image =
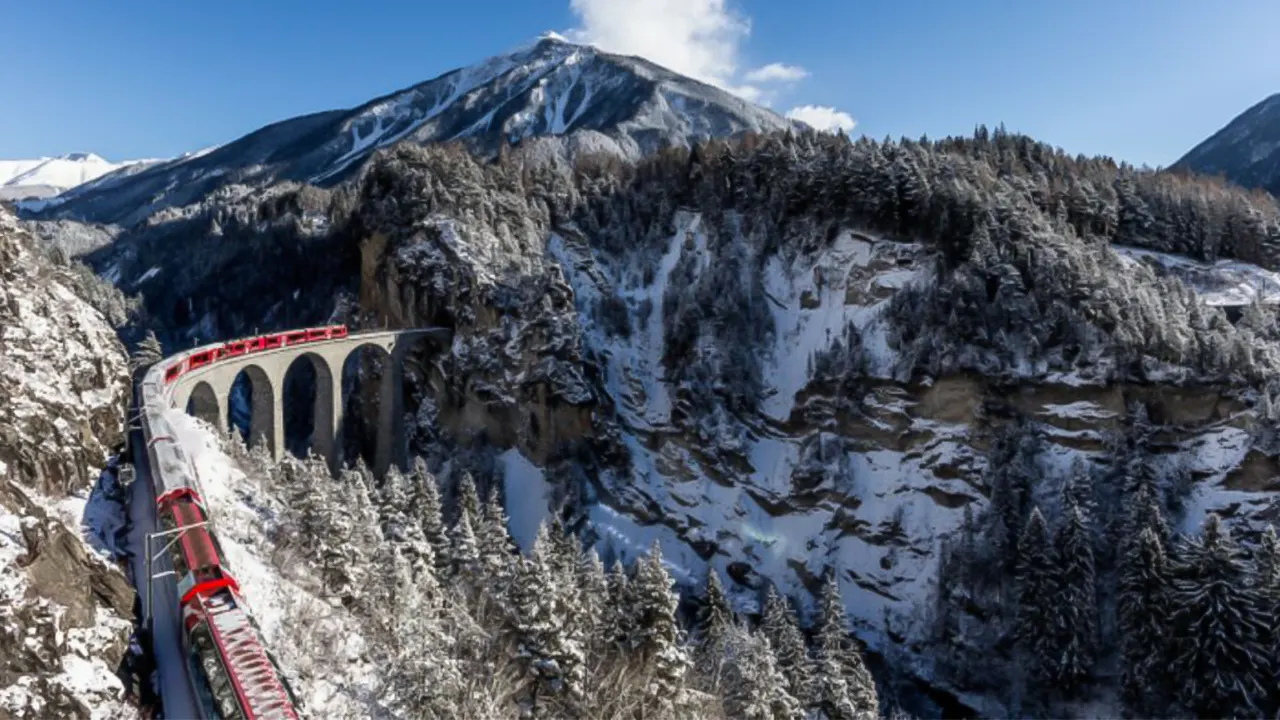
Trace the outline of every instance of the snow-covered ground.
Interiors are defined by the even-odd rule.
[[[140,160],[112,163],[92,153],[73,153],[57,157],[49,157],[32,160],[0,161],[0,189],[35,188],[50,188],[58,193],[98,178],[122,168],[142,163],[154,163],[154,160]]]
[[[1220,260],[1214,263],[1207,263],[1182,256],[1123,246],[1114,246],[1115,250],[1126,263],[1146,262],[1179,278],[1202,298],[1207,306],[1238,306],[1251,304],[1256,299],[1265,304],[1280,304],[1280,273],[1270,271],[1253,264],[1234,260]]]
[[[306,712],[316,719],[367,716],[365,702],[376,685],[378,669],[370,663],[365,642],[351,617],[311,594],[304,586],[281,573],[270,561],[278,547],[270,535],[283,507],[259,479],[248,475],[222,451],[220,441],[206,423],[174,410],[168,419],[196,469],[220,544],[252,618],[260,628],[267,648],[275,657]]]

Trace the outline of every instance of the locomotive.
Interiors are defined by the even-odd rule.
[[[172,410],[172,395],[179,378],[224,359],[298,344],[345,338],[348,328],[338,325],[262,336],[196,349],[152,368],[142,382],[142,426],[161,536],[175,538],[167,545],[178,585],[183,651],[198,702],[205,717],[227,720],[253,720],[266,719],[297,720],[296,699],[263,644],[259,630],[245,609],[238,584],[231,572],[210,522],[196,469],[180,445],[166,415]]]

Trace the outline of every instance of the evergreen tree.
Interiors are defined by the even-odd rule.
[[[1187,540],[1174,573],[1171,597],[1175,643],[1172,670],[1179,684],[1179,699],[1188,710],[1200,716],[1227,717],[1259,715],[1271,680],[1269,651],[1264,646],[1267,631],[1262,603],[1237,545],[1216,514],[1209,514],[1200,538]]]
[[[727,637],[734,624],[734,615],[719,580],[718,573],[714,567],[709,567],[706,584],[706,593],[697,615],[696,628],[698,646],[695,658],[695,665],[703,678],[709,691],[714,692],[718,689],[723,661],[725,656]]]
[[[649,552],[637,562],[634,579],[627,585],[627,611],[632,619],[629,644],[637,670],[644,679],[640,710],[646,718],[682,718],[690,701],[685,685],[691,661],[682,642],[682,634],[676,618],[678,598],[672,589],[672,581],[663,565],[659,547],[656,542]]]
[[[760,629],[776,657],[778,667],[788,682],[788,692],[805,706],[811,703],[813,682],[811,662],[794,612],[788,603],[777,594],[771,584],[766,592]]]
[[[630,614],[633,603],[631,596],[630,578],[620,560],[615,560],[607,576],[607,587],[609,607],[603,632],[610,642],[625,650],[629,650],[634,632],[635,618]]]
[[[550,548],[544,526],[539,533],[529,557],[518,559],[514,583],[509,594],[508,623],[514,647],[522,716],[532,718],[573,716],[581,703],[585,662],[581,643],[566,632],[566,618],[572,609],[564,606],[548,561]]]
[[[583,620],[587,646],[594,653],[601,652],[609,643],[605,630],[608,625],[608,618],[610,611],[610,601],[608,581],[603,564],[595,550],[591,548],[584,551],[580,556],[577,572],[577,580],[581,602],[581,615]]]
[[[479,499],[474,480],[470,472],[463,470],[460,475],[457,487],[457,516],[461,517],[464,513],[474,520],[478,520],[482,516]]]
[[[162,347],[153,330],[148,330],[144,338],[140,341],[131,358],[131,369],[135,371],[143,370],[163,359],[164,355]]]
[[[1031,699],[1042,697],[1048,690],[1055,674],[1058,640],[1062,633],[1056,608],[1058,589],[1055,579],[1057,573],[1047,527],[1039,509],[1034,508],[1019,542],[1020,554],[1016,577],[1018,605],[1015,621],[1015,640],[1021,655],[1026,681],[1026,693]]]
[[[1085,513],[1076,503],[1074,497],[1068,495],[1064,520],[1055,539],[1059,594],[1052,605],[1059,617],[1055,622],[1061,633],[1056,671],[1057,687],[1067,698],[1074,698],[1085,688],[1091,675],[1097,648],[1096,623],[1097,617],[1095,577],[1092,531]]]
[[[496,486],[491,489],[489,497],[482,510],[483,516],[477,535],[480,558],[490,589],[498,598],[510,581],[516,549],[508,530],[508,522]]]
[[[1122,697],[1127,707],[1138,717],[1156,717],[1166,713],[1172,688],[1168,671],[1171,634],[1169,597],[1170,587],[1169,569],[1163,546],[1156,532],[1150,527],[1142,529],[1137,542],[1129,544],[1121,560],[1119,586],[1118,607],[1122,677],[1121,681]]]
[[[410,490],[412,506],[415,512],[424,537],[431,546],[437,561],[437,572],[446,572],[448,563],[450,542],[443,519],[442,507],[436,478],[427,470],[425,459],[416,457],[413,464]]]
[[[479,579],[481,570],[478,542],[474,532],[471,516],[464,510],[453,529],[450,553],[450,571],[452,576],[466,579],[473,582]]]
[[[767,639],[753,634],[744,626],[737,624],[728,628],[725,634],[725,643],[728,659],[726,663],[723,694],[725,711],[729,717],[747,720],[800,720],[804,715],[802,704],[789,692],[787,679],[777,666],[776,659]]]
[[[866,668],[860,652],[851,642],[844,607],[835,577],[828,577],[820,596],[818,623],[815,640],[814,665],[814,692],[817,709],[828,720],[849,720],[853,718],[873,718],[878,716],[878,702],[874,681]]]

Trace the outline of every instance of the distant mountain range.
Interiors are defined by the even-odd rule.
[[[1173,166],[1204,174],[1225,176],[1229,180],[1245,187],[1264,189],[1280,197],[1280,92],[1249,108],[1216,133],[1190,151]]]
[[[30,160],[0,160],[0,200],[19,200],[27,198],[47,198],[121,169],[145,167],[161,161],[141,160],[112,163],[93,153],[71,153],[57,157],[47,157]]]
[[[482,151],[495,151],[503,142],[514,144],[532,136],[576,134],[572,144],[633,157],[667,143],[683,143],[747,131],[769,131],[798,126],[796,122],[724,91],[675,73],[639,58],[614,55],[549,34],[526,46],[377,99],[353,109],[322,112],[277,122],[217,148],[138,169],[126,168],[74,188],[44,206],[29,204],[24,207],[46,218],[63,218],[130,225],[161,209],[192,204],[223,188],[253,190],[284,179],[328,186],[353,176],[375,150],[403,140],[420,143],[462,140]]]

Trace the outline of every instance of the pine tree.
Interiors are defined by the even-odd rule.
[[[628,604],[626,610],[632,619],[629,645],[638,671],[644,679],[640,710],[645,718],[683,718],[689,699],[685,684],[691,661],[682,643],[682,634],[676,618],[678,598],[672,589],[672,581],[663,565],[659,547],[656,542],[649,552],[637,562],[634,579],[628,584]]]
[[[1263,620],[1269,633],[1264,641],[1272,662],[1273,672],[1280,675],[1280,540],[1273,525],[1267,525],[1261,537],[1259,546],[1255,554],[1254,574],[1261,603]],[[1270,707],[1275,708],[1280,705],[1280,685],[1274,685]]]
[[[620,560],[615,560],[607,576],[607,588],[609,603],[609,608],[602,633],[608,638],[608,642],[621,648],[625,651],[630,649],[635,619],[631,614],[632,601],[631,594],[630,579],[626,570]]]
[[[1169,597],[1170,587],[1169,569],[1163,546],[1156,532],[1149,527],[1142,530],[1137,541],[1128,545],[1120,564],[1118,607],[1122,675],[1121,680],[1122,696],[1127,707],[1138,717],[1163,716],[1167,710],[1172,688],[1168,671],[1171,634]]]
[[[471,516],[464,510],[453,530],[450,551],[450,571],[452,576],[462,578],[474,582],[479,579],[481,570],[478,542],[474,532]]]
[[[789,692],[787,679],[777,666],[774,654],[766,638],[754,635],[743,625],[737,624],[726,629],[725,643],[728,659],[726,663],[723,694],[725,711],[729,717],[747,720],[798,720],[804,716],[802,704]]]
[[[540,530],[529,557],[518,560],[514,583],[509,594],[508,623],[515,650],[522,716],[531,718],[572,716],[582,701],[585,662],[581,643],[567,632],[566,618],[572,610],[561,603],[562,594],[556,584],[549,562],[550,549],[544,525]]]
[[[866,668],[860,652],[850,641],[847,621],[837,582],[834,577],[828,577],[820,596],[818,622],[815,640],[814,665],[815,699],[817,708],[827,720],[849,720],[855,718],[873,718],[878,716],[878,702],[874,682]]]
[[[491,490],[489,497],[482,510],[483,515],[477,535],[481,563],[488,581],[489,588],[498,597],[510,581],[512,573],[512,563],[517,551],[508,531],[508,521],[495,485]]]
[[[414,459],[410,489],[411,503],[424,537],[431,546],[437,563],[436,567],[437,573],[447,573],[449,559],[450,539],[444,523],[438,485],[436,479],[427,469],[425,461],[420,456]]]
[[[1179,699],[1188,710],[1198,715],[1217,717],[1259,715],[1271,680],[1269,650],[1264,644],[1267,633],[1262,604],[1237,545],[1216,514],[1209,514],[1200,538],[1187,541],[1175,570],[1171,596],[1175,645],[1171,669],[1179,684]]]
[[[1074,497],[1068,495],[1063,523],[1055,539],[1059,595],[1053,606],[1058,616],[1056,623],[1061,633],[1056,671],[1057,687],[1067,698],[1074,698],[1086,685],[1092,673],[1097,647],[1096,625],[1097,617],[1095,576],[1092,531],[1085,513],[1076,503]]]
[[[469,471],[463,471],[460,475],[457,487],[457,516],[461,517],[464,513],[474,520],[478,520],[481,516],[480,503],[473,477]]]
[[[811,703],[813,679],[811,665],[803,636],[799,629],[795,613],[786,601],[780,597],[771,584],[766,592],[760,630],[768,641],[777,659],[777,665],[787,680],[789,693],[805,706]]]
[[[718,573],[714,567],[709,567],[706,584],[706,593],[697,615],[696,630],[698,643],[695,658],[695,665],[699,672],[705,679],[707,691],[715,692],[719,685],[722,666],[725,654],[727,637],[734,624],[734,616],[728,600],[720,583]]]
[[[131,369],[135,371],[142,370],[147,368],[163,359],[164,355],[162,347],[153,330],[148,330],[144,338],[140,341],[131,358]]]
[[[1056,567],[1046,524],[1039,508],[1034,508],[1019,542],[1020,553],[1016,577],[1018,604],[1015,622],[1015,639],[1020,652],[1027,683],[1027,695],[1033,698],[1043,695],[1049,688],[1054,676],[1057,654],[1057,641],[1061,634],[1059,620],[1054,611],[1058,589],[1055,581]]]
[[[605,649],[609,642],[605,631],[608,626],[608,618],[610,611],[610,602],[608,581],[603,564],[595,550],[591,548],[586,550],[581,554],[577,570],[577,580],[581,602],[581,610],[587,646],[593,654],[598,653]]]

